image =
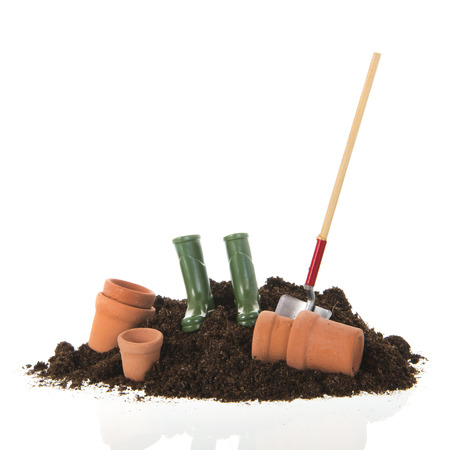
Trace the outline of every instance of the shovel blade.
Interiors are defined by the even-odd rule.
[[[279,300],[275,313],[279,315],[293,319],[297,317],[298,313],[306,309],[307,302],[288,295],[282,295]],[[314,307],[314,312],[317,313],[322,317],[328,320],[332,314],[329,310],[316,306]]]

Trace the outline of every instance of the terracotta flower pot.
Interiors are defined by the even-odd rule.
[[[160,331],[150,328],[133,328],[125,331],[119,335],[118,340],[122,361],[122,364],[125,377],[137,381],[143,381],[147,372],[149,371],[154,363],[159,360],[161,347],[163,342],[163,335]]]
[[[98,352],[103,352],[108,351],[117,346],[117,339],[120,333],[131,328],[137,327],[142,324],[148,319],[152,319],[156,311],[154,307],[147,309],[139,308],[122,303],[105,296],[103,293],[98,293],[96,300],[96,309],[88,345],[94,350]]]
[[[263,311],[260,315],[255,325],[252,344],[252,356],[257,359],[268,362],[274,362],[285,359],[288,365],[299,370],[314,369],[326,372],[344,373],[353,377],[360,367],[364,346],[364,335],[361,329],[325,319],[310,311],[301,311],[295,320],[280,316],[273,312]]]
[[[282,360],[286,360],[287,346],[291,330],[294,320],[269,311],[262,311],[259,315],[254,328],[252,344],[252,356],[260,360],[267,362],[276,362]]]
[[[125,304],[139,308],[143,308],[147,309],[151,308],[155,299],[155,293],[149,289],[134,283],[116,279],[107,279],[104,285],[103,294],[108,297]]]

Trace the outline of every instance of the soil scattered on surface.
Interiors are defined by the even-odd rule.
[[[182,332],[180,322],[185,313],[186,302],[158,296],[155,301],[156,314],[152,321],[144,325],[160,330],[164,336],[160,359],[147,374],[144,382],[136,382],[126,379],[123,375],[120,355],[118,348],[105,353],[97,353],[84,344],[77,349],[67,342],[59,343],[48,363],[39,362],[29,369],[27,373],[64,388],[79,389],[84,384],[101,384],[124,391],[130,389],[143,390],[147,396],[182,397],[199,399],[212,398],[223,402],[291,400],[298,398],[308,399],[326,396],[350,396],[363,392],[379,394],[391,391],[408,389],[417,382],[418,371],[414,366],[424,357],[411,353],[410,345],[400,336],[384,336],[368,326],[352,309],[342,290],[335,287],[317,295],[317,305],[333,311],[332,320],[360,328],[365,334],[365,348],[360,370],[354,378],[341,374],[329,374],[312,370],[298,371],[287,366],[285,362],[267,363],[251,359],[251,346],[253,330],[236,324],[236,310],[231,282],[216,282],[211,280],[211,288],[216,304],[216,309],[197,332],[188,334]],[[260,291],[263,310],[274,310],[281,295],[288,294],[306,301],[306,295],[303,287],[287,282],[280,278],[269,278]]]

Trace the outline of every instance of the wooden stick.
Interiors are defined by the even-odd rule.
[[[326,241],[338,200],[352,152],[360,126],[364,112],[376,72],[381,55],[378,53],[374,53],[372,59],[363,89],[356,112],[350,133],[333,190],[325,217],[321,232],[318,238]]]

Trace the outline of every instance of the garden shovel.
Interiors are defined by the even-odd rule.
[[[327,241],[328,234],[349,162],[359,129],[381,55],[374,52],[372,59],[359,102],[352,126],[336,180],[330,200],[321,232],[318,237],[315,249],[304,288],[308,297],[306,302],[291,296],[285,295],[281,296],[275,312],[279,315],[294,319],[300,311],[305,310],[314,311],[327,320],[331,317],[331,311],[315,306],[315,296],[314,287],[317,276]]]

